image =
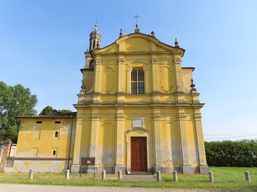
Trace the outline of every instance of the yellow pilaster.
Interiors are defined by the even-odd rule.
[[[161,140],[162,142],[161,133],[161,117],[160,112],[161,112],[159,108],[155,108],[155,106],[152,110],[153,118],[153,122],[154,140],[154,146],[155,156],[154,154],[155,162],[155,172],[160,171],[161,171],[162,157],[161,150],[162,152]]]
[[[91,120],[90,137],[90,147],[89,156],[93,158],[97,158],[95,160],[95,164],[99,163],[98,162],[97,156],[98,146],[98,140],[99,124],[99,112],[100,112],[99,108],[94,108],[96,107],[92,108]]]
[[[117,107],[116,110],[116,145],[115,143],[116,151],[116,161],[115,170],[115,174],[118,173],[119,170],[124,171],[125,167],[124,162],[124,129],[125,125],[124,116],[124,108],[122,107]]]
[[[182,163],[181,161],[182,167],[182,173],[185,174],[192,174],[193,172],[193,170],[189,162],[189,157],[188,144],[186,120],[186,116],[185,109],[182,107],[178,107],[177,109],[178,119],[179,127],[180,137],[181,153]]]
[[[181,61],[181,57],[179,55],[175,55],[174,60],[174,68],[175,82],[175,86],[176,92],[183,92],[183,80],[182,76]]]
[[[152,92],[154,93],[158,92],[158,65],[157,67],[158,62],[157,58],[153,57],[151,60],[152,66]]]
[[[197,141],[198,150],[199,158],[199,165],[200,173],[205,173],[206,175],[209,171],[209,169],[207,165],[206,158],[205,149],[203,133],[202,123],[201,118],[202,118],[200,109],[201,109],[202,105],[201,107],[194,107],[194,112],[195,126]]]
[[[101,67],[102,69],[101,64],[101,59],[96,59],[95,62],[95,67],[94,71],[95,69],[94,84],[94,92],[97,93],[101,93]]]
[[[80,158],[81,140],[82,129],[83,113],[83,108],[77,108],[77,116],[76,127],[74,143],[73,161],[73,163],[71,167],[71,172],[76,173],[78,173],[80,168]]]
[[[148,94],[149,92],[149,77],[148,68],[148,64],[146,64],[145,67],[145,93]]]
[[[130,77],[131,79],[131,70],[129,64],[127,64],[126,67],[126,84],[127,82],[126,86],[127,88],[126,93],[129,94],[131,93],[131,85],[130,81],[131,83]]]

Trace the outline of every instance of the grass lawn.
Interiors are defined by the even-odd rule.
[[[244,190],[257,191],[257,168],[253,168],[221,167],[212,167],[209,169],[213,172],[215,183],[210,183],[208,175],[197,174],[193,175],[188,175],[178,174],[178,182],[173,182],[173,174],[162,174],[162,182],[129,181],[123,181],[117,180],[117,175],[111,174],[107,174],[106,179],[108,180],[101,180],[101,175],[97,174],[96,176],[89,174],[82,174],[81,178],[79,174],[70,174],[70,180],[65,180],[65,173],[34,173],[34,179],[30,181],[28,173],[0,173],[0,183],[32,184],[49,185],[63,185],[86,186],[108,186],[131,187],[137,187],[160,188],[192,189],[222,190]],[[251,183],[246,182],[245,177],[245,170],[250,172]]]

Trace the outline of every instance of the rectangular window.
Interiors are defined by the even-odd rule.
[[[36,121],[36,124],[42,124],[42,121]]]
[[[55,124],[61,124],[61,121],[55,121]]]
[[[133,69],[131,73],[131,94],[144,94],[144,71],[141,69]]]
[[[41,129],[37,128],[34,130],[34,139],[36,140],[40,139]]]
[[[38,148],[32,148],[31,153],[31,157],[38,157]]]

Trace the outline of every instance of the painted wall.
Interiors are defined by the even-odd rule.
[[[189,173],[199,172],[203,173],[208,171],[204,148],[200,109],[205,105],[199,102],[199,93],[195,90],[191,90],[191,83],[193,68],[182,68],[181,63],[181,59],[185,50],[167,45],[148,35],[134,33],[120,38],[114,43],[102,49],[95,50],[90,54],[94,59],[95,63],[94,68],[94,79],[91,83],[93,87],[85,93],[78,95],[78,104],[74,105],[78,110],[78,117],[79,121],[76,126],[77,130],[75,148],[79,148],[73,152],[76,157],[73,163],[74,167],[71,171],[76,172],[81,163],[81,157],[96,157],[94,169],[99,173],[104,169],[111,173],[115,173],[119,170],[130,172],[131,166],[131,137],[147,137],[147,162],[148,172],[155,172],[159,170],[169,173],[175,170],[185,173]],[[142,69],[144,72],[144,90],[145,94],[131,94],[131,73],[133,69]],[[140,118],[144,120],[144,125],[139,127],[133,125],[133,119]],[[86,73],[83,73],[83,82],[88,78]],[[86,172],[89,166],[83,165],[82,166]]]
[[[66,170],[68,165],[68,158],[72,159],[73,154],[73,150],[75,129],[75,119],[63,118],[34,118],[20,118],[21,122],[18,139],[15,159],[13,167],[6,167],[4,172],[29,172],[30,169],[32,169],[36,172],[62,172]]]

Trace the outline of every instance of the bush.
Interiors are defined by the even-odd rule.
[[[237,167],[257,167],[257,144],[256,140],[243,140],[239,141],[221,141],[205,142],[205,146],[207,162],[209,166],[224,167],[224,166]]]

